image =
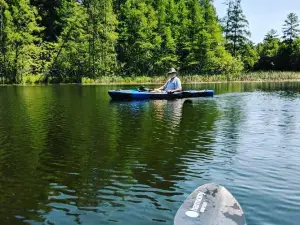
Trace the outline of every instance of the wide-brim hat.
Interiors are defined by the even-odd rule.
[[[169,74],[177,73],[177,71],[173,68],[172,67],[168,73]]]

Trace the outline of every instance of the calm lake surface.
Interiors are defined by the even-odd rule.
[[[19,87],[10,86],[0,87],[0,225],[34,224],[61,225],[102,225],[111,224],[134,225],[172,224],[177,210],[185,199],[195,188],[205,183],[218,183],[224,186],[237,198],[245,212],[248,225],[298,225],[300,220],[300,83],[250,83],[190,85],[185,88],[202,89],[215,89],[216,97],[189,100],[161,101],[111,102],[107,93],[109,89],[130,88],[119,86],[80,86],[74,85]]]

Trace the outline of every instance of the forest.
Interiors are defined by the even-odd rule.
[[[262,43],[255,44],[251,40],[251,34],[249,30],[249,24],[241,6],[241,0],[226,0],[226,15],[223,19],[218,17],[212,0],[51,0],[0,0],[0,83],[18,84],[23,83],[58,83],[63,82],[80,83],[84,80],[118,76],[123,77],[152,77],[164,75],[171,66],[178,69],[181,75],[198,75],[215,76],[238,75],[243,72],[264,71],[300,71],[300,34],[299,19],[297,15],[293,13],[288,14],[286,20],[282,22],[283,37],[279,36],[275,30],[271,30],[266,34]]]

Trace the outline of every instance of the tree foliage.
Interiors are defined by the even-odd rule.
[[[299,20],[298,16],[294,13],[289,13],[291,14],[288,14],[286,21],[285,19],[285,23],[283,26],[283,39],[290,42],[298,37],[299,37],[300,32],[299,25]]]
[[[296,14],[289,14],[283,26],[283,36],[281,40],[273,29],[266,36],[263,42],[256,45],[250,41],[250,33],[248,29],[248,22],[243,12],[241,0],[227,0],[227,14],[222,24],[217,16],[212,0],[55,0],[51,1],[41,0],[0,0],[0,78],[13,83],[24,82],[26,76],[35,76],[37,81],[46,82],[80,82],[83,76],[94,79],[104,76],[122,75],[130,76],[147,75],[151,76],[164,74],[170,67],[175,67],[183,74],[237,74],[243,70],[298,70],[300,63],[299,42],[299,21]]]
[[[239,55],[241,50],[246,46],[249,40],[250,34],[249,30],[248,29],[249,24],[247,19],[243,12],[241,4],[241,0],[230,0],[227,2],[227,6],[228,6],[226,15],[224,19],[224,32],[227,42],[227,48],[231,53],[234,57],[235,56]]]
[[[300,48],[299,25],[299,21],[297,15],[293,13],[290,13],[285,21],[283,25],[283,35],[282,39],[279,38],[276,31],[272,30],[267,33],[263,42],[257,46],[257,50],[260,56],[258,63],[254,67],[254,69],[261,70],[276,70],[285,71],[283,70],[292,71],[296,71],[300,70]]]
[[[258,60],[259,56],[253,44],[249,39],[251,35],[248,29],[249,23],[244,14],[242,9],[241,0],[230,0],[226,3],[227,7],[227,13],[223,21],[224,33],[226,40],[226,48],[233,56],[241,59],[244,65],[244,70],[251,70]]]
[[[1,27],[1,33],[2,57],[1,64],[4,69],[1,71],[4,75],[8,79],[15,83],[19,82],[23,76],[31,74],[40,74],[42,71],[42,62],[40,57],[41,51],[41,42],[40,33],[43,29],[43,27],[38,26],[39,17],[36,8],[30,5],[29,0],[25,0],[13,1],[7,4],[2,0],[2,8],[1,12],[2,16]]]

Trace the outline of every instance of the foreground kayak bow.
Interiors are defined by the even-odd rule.
[[[246,222],[243,211],[240,205],[237,201],[227,189],[219,185],[215,184],[206,184],[199,187],[186,199],[177,212],[174,221],[174,225],[246,225]]]

